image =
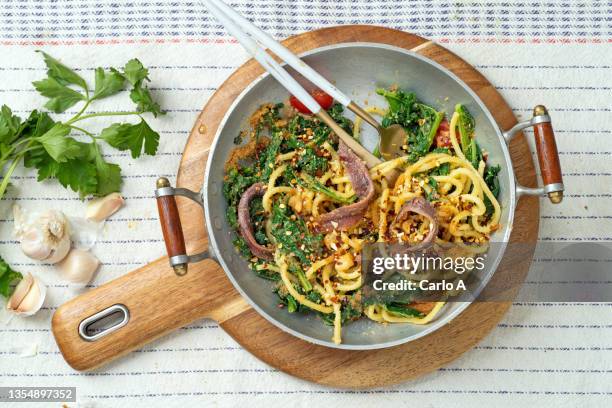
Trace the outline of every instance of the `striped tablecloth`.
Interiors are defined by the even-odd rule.
[[[178,406],[199,405],[228,406],[332,406],[341,404],[430,407],[437,406],[612,406],[612,316],[610,304],[516,303],[498,327],[478,346],[448,366],[418,380],[389,388],[355,392],[321,387],[295,379],[266,366],[244,350],[211,321],[198,321],[93,374],[73,372],[64,362],[50,334],[50,318],[56,307],[74,295],[45,267],[22,256],[11,233],[11,206],[15,201],[27,208],[58,208],[78,214],[85,206],[76,196],[52,183],[37,183],[33,172],[19,170],[9,194],[0,204],[0,253],[17,269],[36,273],[48,283],[49,291],[43,310],[32,318],[16,318],[0,325],[0,386],[77,386],[78,402],[95,406]],[[535,102],[547,104],[554,120],[567,190],[566,200],[558,207],[541,200],[540,239],[547,241],[612,241],[611,177],[612,137],[611,93],[612,77],[611,3],[607,1],[574,2],[480,1],[437,2],[424,0],[348,1],[258,0],[231,3],[278,39],[322,26],[345,24],[377,24],[410,31],[443,44],[482,71],[509,102],[518,117],[526,117]],[[228,75],[248,57],[195,2],[171,1],[47,0],[0,0],[0,99],[22,117],[44,102],[30,84],[44,76],[45,68],[35,49],[43,49],[73,66],[90,78],[96,66],[119,66],[135,56],[151,68],[152,88],[169,115],[151,122],[162,134],[158,156],[134,161],[124,153],[108,152],[109,160],[121,163],[125,176],[123,191],[128,205],[109,221],[95,250],[104,265],[91,285],[97,286],[160,256],[164,252],[151,188],[160,174],[174,179],[184,144],[197,112]],[[96,110],[129,108],[123,97],[102,101]],[[36,346],[38,355],[28,358],[20,357],[22,350]]]

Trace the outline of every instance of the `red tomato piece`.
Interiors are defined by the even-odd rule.
[[[313,91],[312,90],[311,94],[313,97],[319,104],[323,109],[327,110],[331,108],[334,102],[332,97],[328,94],[321,90],[318,89]]]
[[[437,131],[435,138],[436,147],[447,147],[445,148],[451,147],[450,130],[448,121],[445,118],[440,124]]]
[[[316,89],[310,93],[320,106],[325,110],[329,109],[333,104],[333,98],[322,90]],[[313,114],[303,103],[298,100],[295,96],[291,95],[289,100],[292,107],[293,107],[299,112],[305,114]]]

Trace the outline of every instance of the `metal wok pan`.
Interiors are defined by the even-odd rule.
[[[233,247],[231,229],[226,220],[226,204],[222,191],[225,162],[234,146],[234,136],[247,126],[248,117],[263,103],[284,100],[287,96],[286,90],[268,74],[264,74],[247,87],[231,106],[219,127],[209,155],[202,193],[172,187],[162,178],[156,192],[160,209],[160,218],[171,263],[177,274],[187,273],[188,263],[211,257],[220,264],[235,287],[260,314],[279,328],[300,338],[321,345],[343,349],[360,350],[390,347],[410,341],[432,332],[450,321],[468,306],[467,302],[449,303],[437,319],[428,325],[395,324],[383,325],[364,319],[343,326],[343,344],[334,344],[331,340],[331,328],[324,325],[315,315],[291,314],[278,307],[269,283],[255,275]],[[504,243],[509,240],[517,200],[523,195],[548,195],[552,202],[561,201],[563,188],[557,152],[549,116],[543,106],[536,106],[532,120],[520,123],[506,132],[499,128],[488,109],[475,93],[455,75],[440,65],[417,54],[392,46],[369,43],[345,43],[313,50],[303,55],[305,61],[360,104],[367,100],[369,105],[385,106],[383,99],[374,93],[375,88],[394,85],[414,91],[424,101],[435,106],[447,104],[445,111],[452,112],[455,104],[460,102],[466,105],[475,118],[478,141],[489,153],[490,161],[501,165],[500,179],[501,193],[499,199],[502,209],[500,223],[502,227],[492,235],[491,240]],[[507,144],[518,131],[529,126],[534,127],[544,186],[539,188],[528,188],[517,185]],[[210,244],[207,252],[190,256],[186,254],[180,226],[172,222],[172,215],[176,212],[175,195],[186,196],[200,203],[204,210]],[[504,253],[505,245],[499,245],[487,258],[487,264],[478,277],[483,284],[487,283],[496,269]],[[364,145],[370,149],[375,146],[374,134],[364,133]]]

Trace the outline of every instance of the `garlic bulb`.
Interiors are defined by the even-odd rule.
[[[38,311],[42,307],[46,294],[46,287],[37,279],[28,273],[21,280],[16,287],[12,295],[8,300],[7,305],[7,309],[12,312],[26,316],[32,315]]]
[[[52,264],[59,262],[68,254],[71,244],[68,221],[62,212],[53,210],[48,210],[40,214],[27,214],[18,206],[14,206],[15,231],[16,235],[21,241],[21,248],[25,255],[33,259]]]
[[[69,282],[74,285],[79,287],[83,287],[90,282],[96,270],[98,269],[100,262],[91,252],[79,249],[72,249],[65,259],[56,265],[62,279]]]
[[[119,193],[112,193],[104,197],[95,199],[89,202],[86,211],[86,218],[98,222],[104,221],[120,209],[124,204],[124,200]]]

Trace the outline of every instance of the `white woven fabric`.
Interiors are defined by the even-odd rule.
[[[56,208],[75,214],[84,212],[84,202],[55,183],[37,183],[33,172],[20,170],[6,199],[0,202],[0,254],[18,270],[34,272],[50,285],[44,309],[34,317],[13,319],[0,325],[0,386],[77,386],[78,403],[96,406],[323,406],[343,405],[428,406],[610,406],[612,398],[612,316],[609,303],[571,304],[516,303],[498,327],[472,351],[431,375],[394,387],[365,391],[335,390],[297,380],[266,366],[241,348],[215,324],[205,320],[178,331],[92,374],[73,372],[62,359],[50,332],[50,319],[56,307],[73,296],[48,267],[23,257],[12,234],[11,206],[14,202],[31,209]],[[451,3],[420,0],[362,1],[232,1],[237,9],[277,38],[324,26],[358,23],[396,27],[438,41],[477,67],[497,87],[519,116],[526,116],[535,103],[547,104],[554,121],[567,191],[565,202],[558,207],[541,200],[541,240],[612,240],[612,214],[609,203],[612,192],[610,161],[612,156],[611,73],[612,62],[611,9],[609,2],[554,2],[533,6],[532,2],[466,1]],[[195,2],[169,1],[48,0],[44,1],[0,0],[0,99],[21,116],[45,103],[29,83],[44,76],[45,67],[35,49],[43,49],[92,78],[96,66],[119,66],[135,56],[151,69],[152,88],[168,115],[150,122],[162,135],[158,156],[134,160],[124,153],[108,151],[109,159],[122,165],[127,206],[107,223],[103,236],[94,251],[104,264],[92,284],[97,286],[161,256],[164,250],[152,193],[156,177],[163,175],[174,179],[184,144],[195,117],[212,93],[247,56]],[[114,97],[97,104],[96,110],[129,108],[127,98]],[[39,351],[33,358],[19,355],[34,345]]]

